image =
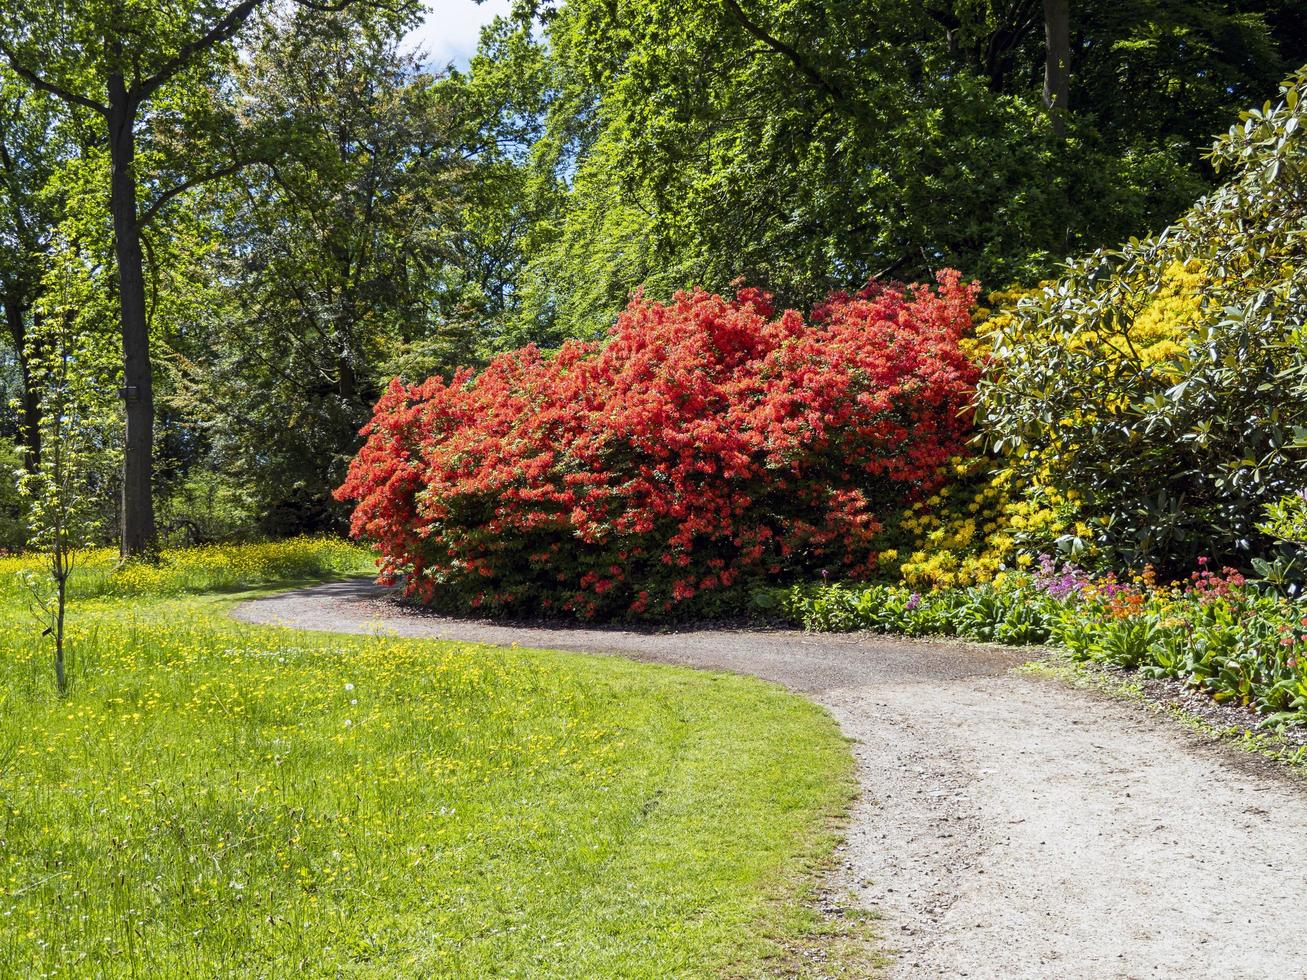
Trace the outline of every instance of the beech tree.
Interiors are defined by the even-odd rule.
[[[216,470],[241,484],[261,515],[262,530],[273,533],[341,526],[344,510],[330,499],[359,443],[357,433],[390,376],[399,371],[424,377],[475,358],[461,312],[479,298],[445,271],[457,245],[464,184],[478,184],[457,119],[462,101],[441,90],[414,55],[403,52],[403,26],[369,25],[365,11],[349,10],[323,19],[303,9],[267,19],[237,73],[252,116],[287,122],[285,152],[275,166],[250,167],[239,178],[214,184],[199,202],[223,237],[196,276],[215,285],[212,305],[175,348],[182,356],[169,403],[199,424]]]
[[[1122,0],[1110,4],[1049,0],[791,0],[566,0],[548,10],[540,44],[551,65],[548,120],[531,165],[562,188],[558,212],[542,221],[526,268],[516,280],[517,337],[547,343],[602,330],[638,284],[657,297],[694,282],[720,290],[738,277],[770,287],[787,303],[803,306],[832,289],[879,273],[911,280],[947,264],[996,286],[1045,278],[1069,254],[1160,229],[1216,183],[1201,149],[1238,107],[1269,95],[1284,73],[1307,59],[1307,8],[1277,0]],[[512,57],[532,71],[536,55],[525,44],[473,63],[472,72],[507,73]]]

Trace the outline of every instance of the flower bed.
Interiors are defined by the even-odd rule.
[[[1161,585],[1149,571],[1124,580],[1111,575],[1094,578],[1074,566],[1044,558],[1032,573],[1005,573],[992,584],[918,594],[905,586],[835,584],[795,588],[778,597],[787,616],[809,629],[839,631],[866,630],[911,635],[944,635],[1017,645],[1042,644],[1063,648],[1075,659],[1139,670],[1144,676],[1173,678],[1206,692],[1218,702],[1233,702],[1253,708],[1272,726],[1307,723],[1307,603],[1249,582],[1234,569],[1212,570],[1205,561],[1185,581]]]

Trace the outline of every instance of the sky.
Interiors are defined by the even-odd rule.
[[[425,0],[428,10],[424,23],[409,35],[409,40],[414,46],[423,48],[429,55],[428,64],[433,68],[441,67],[451,61],[464,68],[476,48],[481,28],[497,15],[508,13],[511,0],[487,0],[479,5],[472,0]]]

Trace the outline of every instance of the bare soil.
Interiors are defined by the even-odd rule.
[[[841,854],[844,878],[859,902],[877,912],[892,958],[891,975],[919,977],[1307,977],[1307,785],[1284,769],[1190,733],[1152,711],[1013,670],[1031,654],[1013,649],[881,637],[720,628],[656,632],[569,626],[508,625],[435,616],[402,605],[370,583],[353,580],[254,600],[236,608],[238,619],[303,629],[398,635],[593,653],[756,675],[806,695],[830,710],[854,744],[862,789]]]

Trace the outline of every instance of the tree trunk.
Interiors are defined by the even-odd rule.
[[[29,473],[34,473],[39,465],[41,449],[40,424],[41,419],[39,395],[34,386],[31,369],[31,362],[27,349],[27,337],[24,305],[10,296],[5,302],[6,319],[19,364],[23,391],[21,403],[22,421],[22,437],[24,449],[24,468]]]
[[[1070,62],[1069,0],[1043,0],[1046,43],[1046,58],[1043,95],[1045,104],[1049,110],[1054,131],[1059,137],[1065,133],[1065,115],[1068,107]]]
[[[111,203],[120,310],[124,369],[122,397],[125,403],[126,425],[122,498],[122,521],[121,552],[123,557],[146,555],[155,551],[157,540],[152,494],[153,446],[153,390],[134,160],[135,149],[134,126],[137,105],[127,93],[122,78],[112,75],[109,81],[109,138],[111,169]]]
[[[341,354],[338,358],[338,377],[337,392],[340,397],[347,402],[352,403],[356,398],[358,381],[355,369],[348,354]]]
[[[54,628],[56,645],[55,660],[55,670],[58,693],[60,697],[66,696],[68,687],[65,669],[65,631],[67,584],[67,571],[57,580],[57,607]]]

